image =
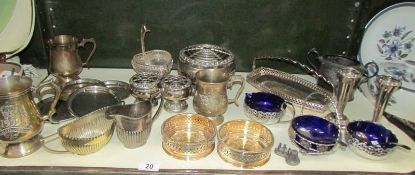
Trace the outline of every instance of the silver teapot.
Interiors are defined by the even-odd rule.
[[[370,62],[364,65],[355,59],[340,55],[320,55],[318,51],[314,48],[307,53],[307,61],[310,66],[315,70],[326,78],[332,83],[334,87],[329,87],[336,89],[339,84],[339,80],[337,75],[338,71],[344,68],[350,67],[355,69],[359,71],[363,76],[362,80],[356,84],[356,85],[353,89],[355,90],[361,83],[365,82],[369,79],[376,76],[379,70],[378,65],[374,62]],[[318,81],[318,85],[323,87],[327,87],[326,83],[320,79]],[[367,69],[372,66],[375,70],[371,75],[369,75]],[[351,94],[348,100],[351,101],[355,98]],[[351,93],[354,94],[354,91]]]

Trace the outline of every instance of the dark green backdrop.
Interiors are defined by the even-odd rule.
[[[69,34],[87,38],[92,37],[97,41],[97,50],[90,63],[90,67],[104,67],[131,68],[130,61],[139,50],[140,45],[138,41],[140,25],[145,23],[151,30],[146,39],[146,49],[161,49],[169,51],[176,61],[180,49],[193,44],[206,43],[218,45],[228,48],[236,54],[237,71],[250,71],[253,57],[266,55],[285,56],[305,62],[305,56],[308,50],[315,47],[324,54],[345,54],[352,57],[356,56],[365,25],[370,19],[374,15],[383,8],[400,1],[392,0],[248,0],[36,0],[37,17],[35,33],[30,45],[21,53],[22,63],[29,63],[39,66],[46,67],[48,58],[48,49],[45,41],[52,36],[62,34]],[[81,50],[81,55],[86,56],[88,48]],[[278,63],[273,67],[287,67]]]

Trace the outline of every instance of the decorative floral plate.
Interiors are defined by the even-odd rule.
[[[413,121],[415,121],[415,116],[409,116],[415,114],[415,40],[415,2],[406,2],[393,5],[383,10],[373,17],[365,27],[365,31],[360,48],[359,57],[362,64],[365,64],[371,61],[373,61],[379,65],[379,74],[385,74],[394,76],[398,78],[402,81],[402,85],[400,89],[392,95],[390,102],[390,106],[387,107],[386,110],[403,118]],[[375,80],[373,77],[368,83],[369,93],[365,96],[376,96],[377,92],[375,84]],[[369,73],[373,72],[369,67]]]

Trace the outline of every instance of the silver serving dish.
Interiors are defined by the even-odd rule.
[[[180,51],[179,55],[178,72],[184,75],[189,77],[194,82],[196,72],[203,69],[209,69],[222,68],[227,67],[229,73],[234,74],[235,70],[235,56],[231,51],[221,47],[213,45],[207,44],[201,44],[197,45],[192,45],[185,48]]]
[[[103,82],[107,88],[111,89],[117,96],[119,99],[123,100],[129,97],[131,93],[131,91],[128,83],[126,82],[115,80],[107,80]]]
[[[100,86],[105,87],[105,86],[104,82],[101,81],[96,79],[82,78],[83,79],[79,79],[71,81],[70,81],[64,84],[62,88],[62,92],[60,98],[60,99],[65,101],[68,100],[69,96],[76,91],[81,88],[89,86]]]
[[[316,84],[303,79],[291,74],[281,71],[269,68],[263,67],[256,68],[255,61],[258,60],[272,60],[288,62],[299,66],[304,69],[325,80],[330,84],[332,83],[313,70],[302,64],[296,61],[290,59],[277,57],[262,57],[258,58],[255,58],[253,64],[253,71],[248,74],[247,78],[247,82],[256,88],[261,91],[272,93],[281,97],[285,99],[285,100],[294,104],[301,105],[309,109],[318,110],[316,111],[323,112],[328,109],[329,101],[327,101],[327,97],[332,97],[332,93],[320,87]],[[314,97],[316,98],[312,101],[307,100],[311,94],[322,94]]]
[[[108,106],[110,106],[122,103],[122,102],[112,90],[106,87],[96,86],[88,86],[79,89],[70,95],[67,102],[68,107],[70,114],[76,117],[80,117],[85,115],[98,109]]]

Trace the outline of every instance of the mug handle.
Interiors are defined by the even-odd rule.
[[[312,60],[316,60],[316,62],[319,62],[318,59],[315,59],[320,56],[320,55],[316,48],[313,48],[309,50],[307,54],[306,60],[309,65],[315,70],[317,70],[317,66],[315,64],[314,65]]]
[[[234,75],[230,77],[230,81],[228,83],[228,89],[231,89],[234,84],[240,84],[240,86],[237,93],[234,98],[230,99],[228,99],[228,104],[234,103],[238,108],[239,106],[238,102],[239,97],[242,93],[245,85],[245,80],[243,76],[239,75]]]
[[[60,137],[56,136],[59,133],[55,133],[53,134],[52,134],[41,139],[42,145],[43,148],[48,152],[54,153],[57,154],[65,154],[70,153],[69,151],[65,150],[56,150],[51,148],[46,145],[48,143],[56,140]],[[50,137],[50,141],[49,139]],[[53,137],[54,136],[56,137]]]
[[[42,95],[41,92],[43,88],[52,88],[54,93],[54,99],[50,106],[49,110],[47,114],[42,116],[42,120],[49,120],[53,115],[56,111],[56,109],[55,108],[57,103],[60,98],[61,90],[59,86],[52,82],[48,82],[48,83],[41,84],[37,87],[36,92],[35,92],[38,99],[40,100],[42,99],[44,95],[46,95],[47,94]]]
[[[86,43],[92,43],[93,45],[93,47],[90,53],[85,62],[82,63],[82,66],[86,66],[90,60],[93,54],[95,53],[96,49],[96,43],[94,39],[95,38],[91,38],[87,39],[82,39],[82,40],[78,45],[78,47],[84,47]]]
[[[286,123],[291,121],[296,115],[295,109],[294,105],[290,102],[287,101],[282,104],[286,105],[288,104],[290,106],[291,110],[290,110],[292,114],[292,117],[290,119],[286,120],[281,120],[282,118],[282,116],[278,122],[279,123]],[[282,105],[281,105],[281,108],[284,106]],[[283,109],[281,109],[281,110],[285,110]]]

